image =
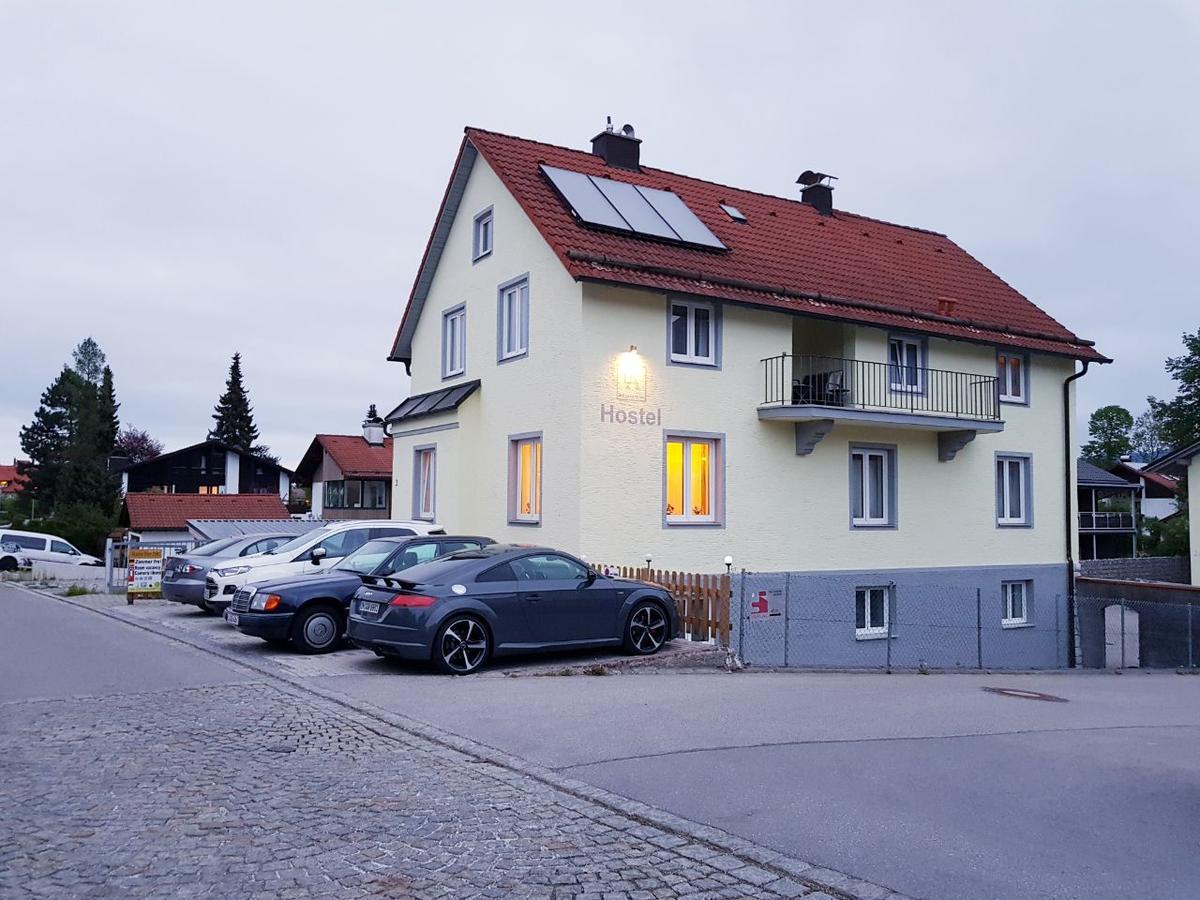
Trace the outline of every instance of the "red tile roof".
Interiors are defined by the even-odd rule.
[[[345,476],[353,478],[390,478],[392,473],[392,439],[386,436],[382,445],[370,445],[362,435],[342,435],[318,434],[315,439],[333,460]]]
[[[16,465],[0,465],[0,493],[16,493],[20,490],[27,479],[23,476],[19,475],[17,469]]]
[[[188,519],[229,520],[242,519],[281,520],[290,518],[284,503],[277,494],[218,494],[213,495],[191,494],[131,493],[124,498],[120,522],[134,530],[186,530]]]
[[[1098,361],[1109,361],[943,234],[884,222],[837,209],[828,217],[799,201],[742,190],[647,167],[636,173],[608,167],[593,154],[468,127],[463,147],[473,146],[491,166],[573,277],[715,297],[815,316]],[[702,250],[601,231],[579,225],[538,168],[543,164],[674,192],[729,248],[728,252]],[[734,221],[719,207],[723,203],[733,205],[747,217],[746,225]],[[403,322],[393,358],[405,358]]]

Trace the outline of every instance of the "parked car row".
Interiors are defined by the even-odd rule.
[[[337,523],[309,532],[261,553],[239,557],[220,556],[223,547],[186,565],[208,565],[202,602],[244,633],[309,654],[328,652],[348,644],[385,656],[432,663],[443,672],[466,675],[479,670],[493,657],[550,650],[620,647],[633,654],[653,654],[675,636],[678,626],[673,598],[662,586],[602,575],[575,557],[552,548],[495,543],[490,537],[448,534],[429,523],[374,521]]]

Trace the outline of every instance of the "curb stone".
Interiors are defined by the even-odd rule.
[[[444,747],[450,756],[460,754],[511,772],[514,776],[531,778],[556,791],[596,804],[640,825],[671,833],[685,840],[678,845],[677,852],[710,859],[724,854],[741,859],[747,865],[765,870],[776,879],[788,879],[803,885],[810,893],[803,895],[814,900],[911,900],[915,899],[877,884],[770,850],[711,826],[702,825],[669,812],[565,776],[537,764],[409,716],[397,714],[305,682],[303,678],[252,661],[207,642],[191,641],[184,631],[148,621],[136,621],[118,614],[120,606],[113,610],[89,606],[79,600],[23,586],[25,592],[41,596],[109,618],[203,652],[281,683],[279,688],[295,696],[314,695],[347,711],[350,719],[384,737],[378,723]]]

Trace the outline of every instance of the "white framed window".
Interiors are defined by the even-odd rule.
[[[489,207],[476,215],[473,222],[473,244],[472,257],[473,261],[477,261],[491,254],[493,246],[493,236],[494,228],[493,209]]]
[[[413,510],[414,519],[426,521],[435,521],[436,515],[436,446],[414,447]]]
[[[665,437],[664,458],[664,523],[670,525],[720,524],[723,514],[722,460],[723,440],[720,436],[693,434],[670,434]]]
[[[857,588],[855,594],[855,633],[856,639],[886,638],[889,633],[890,588],[885,586]]]
[[[498,361],[502,362],[523,357],[528,354],[529,308],[529,284],[527,276],[500,286],[498,302]]]
[[[889,374],[889,385],[891,390],[916,393],[922,393],[924,389],[924,342],[918,338],[903,336],[891,336],[888,342]]]
[[[998,525],[1007,526],[1027,526],[1032,524],[1030,469],[1030,459],[1025,456],[1013,456],[997,455],[996,460],[996,520]]]
[[[894,526],[896,522],[895,452],[893,448],[852,446],[850,453],[850,514],[852,527],[881,527]]]
[[[542,495],[542,438],[540,434],[510,436],[509,449],[510,458],[509,513],[509,522],[516,524],[540,524]]]
[[[718,336],[718,316],[714,304],[703,301],[671,300],[669,306],[668,338],[670,362],[714,366],[718,364],[717,354]]]
[[[1009,626],[1024,625],[1029,623],[1029,608],[1030,594],[1029,583],[1024,581],[1002,582],[1003,615],[1002,626]]]
[[[1028,357],[1023,354],[1003,351],[998,351],[997,356],[997,374],[999,382],[999,401],[1007,403],[1028,404],[1027,377]]]
[[[464,304],[444,313],[442,325],[442,378],[448,378],[466,374],[466,312]]]

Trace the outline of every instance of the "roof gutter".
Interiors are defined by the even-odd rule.
[[[1071,438],[1071,427],[1072,423],[1070,397],[1071,384],[1088,373],[1090,361],[1083,360],[1081,370],[1067,377],[1063,383],[1063,415],[1064,509],[1065,543],[1067,570],[1067,631],[1068,639],[1067,658],[1069,667],[1074,668],[1077,663],[1075,656],[1076,635],[1075,630],[1075,562],[1073,554],[1073,536],[1075,524],[1072,508],[1072,497],[1074,490],[1071,475],[1071,465],[1074,453]]]
[[[651,274],[703,282],[718,286],[770,294],[792,299],[797,299],[875,312],[888,312],[934,322],[938,322],[1072,346],[1095,347],[1095,342],[1083,338],[1055,336],[1000,324],[979,322],[974,320],[917,310],[913,308],[838,297],[710,274],[703,271],[656,265],[570,250],[565,256],[573,262],[609,266]],[[1111,362],[1106,358],[1102,358],[1102,362]]]

